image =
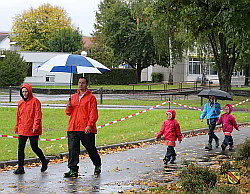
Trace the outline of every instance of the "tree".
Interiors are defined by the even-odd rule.
[[[246,46],[246,42],[249,30],[250,8],[250,2],[243,0],[234,0],[230,1],[226,0],[214,0],[210,1],[200,0],[188,0],[184,1],[168,0],[156,0],[156,7],[158,10],[162,10],[159,14],[162,18],[163,14],[167,18],[175,17],[176,24],[180,28],[182,27],[185,32],[195,38],[194,40],[198,42],[205,39],[211,46],[219,77],[220,89],[227,91],[231,91],[231,78],[235,65],[241,54]]]
[[[168,66],[168,61],[166,55],[159,55],[156,53],[156,49],[153,38],[152,32],[148,24],[147,19],[144,15],[145,9],[148,5],[144,1],[140,0],[134,1],[110,0],[105,0],[99,4],[99,11],[96,15],[96,20],[97,22],[95,26],[96,31],[103,34],[104,41],[103,44],[108,47],[112,49],[116,58],[119,58],[119,62],[125,63],[129,65],[133,68],[137,70],[137,79],[139,83],[141,80],[141,73],[142,69],[149,67],[151,65],[160,64],[157,62],[161,62],[161,65]]]
[[[49,51],[56,52],[71,52],[71,53],[79,51],[78,52],[82,51],[81,50],[81,42],[82,36],[78,29],[68,28],[65,28],[57,30],[53,32],[52,31],[51,38],[49,41]]]
[[[27,11],[25,11],[21,14],[16,16],[12,27],[13,35],[13,41],[20,45],[22,50],[33,51],[49,51],[49,41],[53,32],[60,29],[71,27],[71,19],[67,15],[66,11],[59,7],[48,4],[44,4],[35,9],[31,8]]]
[[[2,54],[3,58],[1,58],[0,63],[0,70],[1,68],[0,75],[1,79],[0,80],[0,86],[18,86],[22,84],[25,78],[26,76],[27,78],[28,67],[28,63],[25,62],[21,56],[17,52],[11,51],[3,51]]]

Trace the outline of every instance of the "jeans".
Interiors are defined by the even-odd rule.
[[[95,166],[101,166],[101,159],[95,146],[95,134],[93,133],[86,133],[82,131],[69,131],[67,132],[68,138],[68,147],[69,153],[68,164],[68,168],[75,170],[78,170],[79,167],[77,166],[79,162],[80,148],[80,141],[82,144],[86,149],[88,153],[90,158]]]
[[[165,158],[169,160],[167,161],[170,161],[172,157],[172,160],[175,160],[176,156],[176,154],[175,150],[173,146],[168,146],[167,151],[165,155]]]
[[[225,137],[223,143],[225,146],[230,145],[228,146],[233,146],[233,140],[232,136],[225,135]]]
[[[217,136],[215,135],[214,131],[216,127],[216,124],[217,118],[213,118],[211,119],[207,119],[208,129],[208,134],[209,138],[208,143],[211,144],[212,144],[212,140],[215,139],[216,142],[219,140]]]
[[[24,162],[25,154],[24,152],[26,144],[28,137],[30,140],[30,144],[33,151],[40,159],[42,163],[45,163],[46,161],[45,157],[42,151],[38,146],[38,142],[39,136],[25,136],[19,135],[19,139],[18,152],[18,165],[19,167],[23,167],[24,166]]]

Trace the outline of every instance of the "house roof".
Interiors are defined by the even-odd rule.
[[[7,36],[8,38],[9,33],[7,32],[0,32],[0,42],[3,41]]]

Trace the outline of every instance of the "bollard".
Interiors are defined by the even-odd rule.
[[[103,88],[101,86],[100,91],[100,104],[103,104]]]
[[[171,109],[170,97],[169,100],[169,109]]]
[[[9,86],[9,102],[13,101],[11,99],[12,95],[11,97],[12,93],[12,88],[13,87]]]
[[[203,97],[201,97],[201,106],[203,106]]]

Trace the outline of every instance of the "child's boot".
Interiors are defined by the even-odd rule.
[[[234,147],[233,145],[229,145],[229,151],[232,151]]]
[[[176,156],[177,155],[173,155],[171,160],[170,163],[171,164],[175,164]]]
[[[216,148],[220,147],[219,146],[219,139],[217,139],[216,142]]]
[[[225,151],[226,147],[225,143],[224,145],[223,143],[221,146],[222,151]]]
[[[164,164],[167,165],[169,161],[168,157],[164,156],[166,157],[163,159]]]
[[[205,146],[205,149],[210,151],[211,149],[212,151],[212,144],[210,143],[209,142],[207,146]]]

